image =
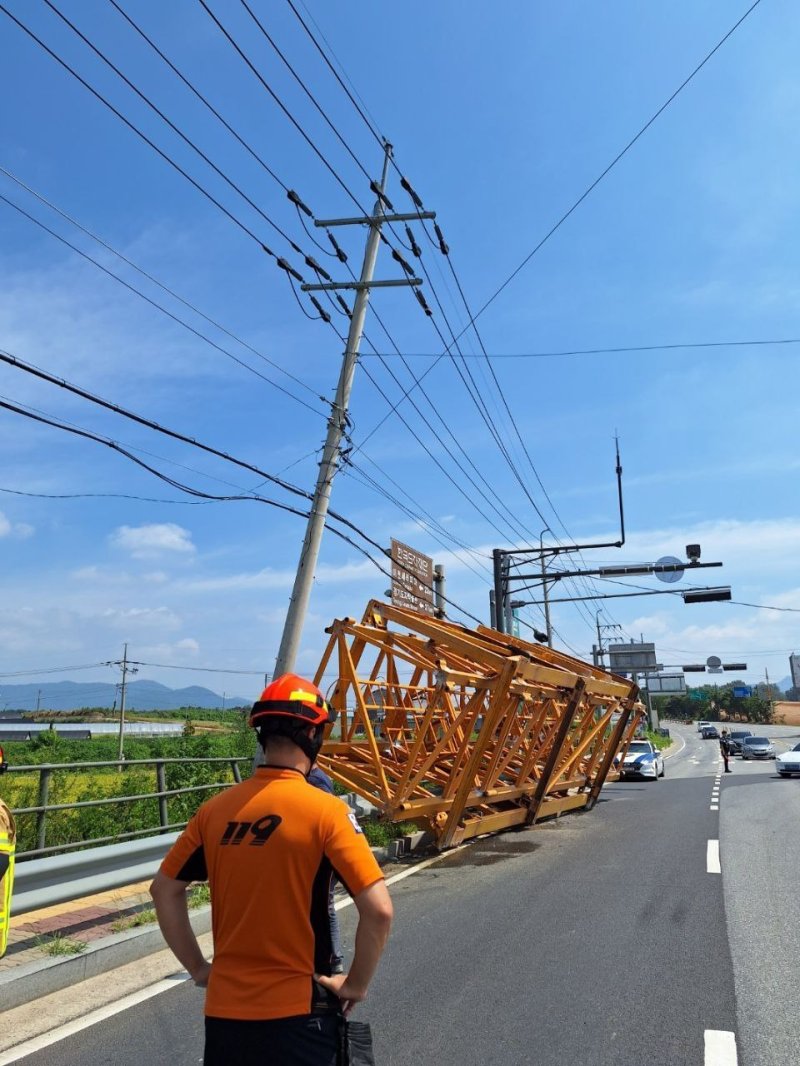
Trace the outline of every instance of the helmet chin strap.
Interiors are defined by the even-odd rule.
[[[322,746],[324,738],[324,727],[320,726],[316,728],[312,736],[309,737],[305,731],[307,727],[301,726],[290,734],[283,734],[288,736],[296,746],[300,748],[310,761],[313,767]]]

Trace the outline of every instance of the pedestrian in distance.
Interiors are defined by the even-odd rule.
[[[724,772],[728,774],[732,772],[729,766],[729,761],[732,750],[732,745],[727,730],[723,729],[720,738],[719,743],[724,765]]]
[[[252,777],[210,799],[200,808],[165,859],[150,889],[165,941],[198,986],[206,988],[204,1066],[336,1066],[344,1018],[365,996],[388,938],[393,910],[382,874],[356,820],[342,800],[310,785],[307,779],[321,747],[325,725],[334,717],[318,688],[302,678],[287,673],[266,687],[249,716],[266,757]],[[328,911],[331,876],[334,871],[352,896],[359,916],[350,972],[334,975],[331,971],[332,946]],[[207,880],[210,885],[214,962],[205,960],[189,921],[186,895],[190,882]]]

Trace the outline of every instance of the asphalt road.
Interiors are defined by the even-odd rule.
[[[565,1066],[642,1066],[646,1064],[728,1066],[738,1060],[705,1049],[707,1030],[737,1034],[739,1066],[796,1066],[800,1060],[800,916],[795,888],[800,859],[796,828],[800,811],[800,779],[779,780],[769,764],[734,762],[734,773],[722,779],[719,801],[713,788],[720,766],[717,743],[700,741],[693,729],[678,730],[686,745],[668,760],[665,780],[610,785],[593,813],[571,815],[532,830],[481,841],[399,882],[392,890],[397,916],[391,942],[367,1004],[357,1014],[373,1023],[379,1066]],[[183,984],[23,1059],[27,1066],[80,1066],[201,1063],[202,1056],[202,993]],[[709,841],[719,841],[722,875],[708,872]],[[354,910],[341,911],[346,940],[352,942]],[[797,742],[789,730],[772,727],[782,748]]]

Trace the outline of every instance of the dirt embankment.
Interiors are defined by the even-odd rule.
[[[800,726],[800,703],[796,702],[779,701],[774,704],[773,721],[777,724],[784,724],[794,726]]]

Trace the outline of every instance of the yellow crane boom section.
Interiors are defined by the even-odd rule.
[[[333,779],[375,805],[390,821],[411,821],[430,832],[437,848],[448,848],[477,835],[526,824],[570,810],[593,807],[606,780],[616,780],[615,756],[625,751],[643,714],[636,684],[560,652],[484,627],[470,629],[409,610],[372,600],[360,622],[347,618],[335,621],[327,631],[331,635],[314,680],[322,688],[324,675],[338,674],[328,697],[338,719],[330,729],[318,763]]]

